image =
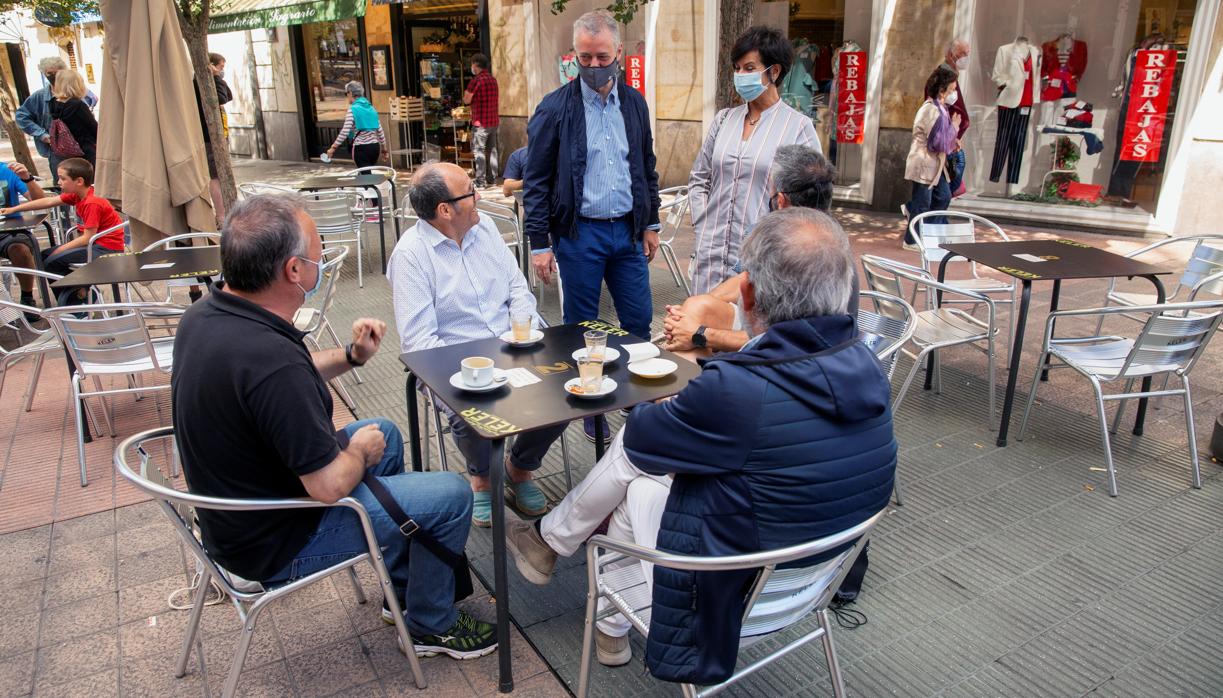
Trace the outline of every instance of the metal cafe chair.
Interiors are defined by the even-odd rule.
[[[1215,296],[1223,296],[1223,234],[1205,234],[1189,236],[1174,237],[1158,241],[1123,255],[1128,258],[1136,258],[1158,250],[1162,251],[1170,246],[1194,243],[1177,284],[1166,297],[1166,302],[1186,301],[1193,302],[1203,293]],[[1157,304],[1157,296],[1152,293],[1130,292],[1117,289],[1117,278],[1112,278],[1109,282],[1103,307],[1116,306],[1143,306]],[[1105,314],[1100,314],[1095,334],[1101,334]],[[1142,322],[1144,318],[1128,314],[1121,315]]]
[[[323,249],[320,272],[323,276],[321,291],[306,302],[294,313],[293,322],[296,329],[305,333],[304,341],[314,352],[323,349],[322,341],[325,335],[336,347],[343,348],[344,344],[328,320],[328,315],[335,298],[336,282],[349,251],[348,247],[333,247]],[[355,402],[342,381],[342,376],[337,376],[329,382],[349,409],[356,411]],[[364,383],[357,368],[352,368],[352,375],[357,384]]]
[[[194,246],[196,240],[202,240],[204,245],[220,243],[221,235],[216,232],[193,232],[163,238],[145,247],[141,252],[150,252],[160,250],[167,250],[175,247],[177,242],[184,241]],[[190,278],[184,279],[170,279],[166,281],[166,295],[164,301],[168,303],[173,302],[171,296],[173,288],[178,287],[203,286],[198,279]]]
[[[9,351],[0,346],[0,393],[1,395],[9,367],[28,357],[32,357],[34,362],[23,401],[23,410],[29,412],[32,408],[32,403],[44,362],[48,354],[53,356],[62,355],[63,348],[53,328],[39,329],[34,327],[26,317],[26,313],[42,318],[42,310],[13,301],[6,286],[0,290],[0,328],[11,330],[20,343],[23,337],[33,337]],[[44,271],[19,267],[4,266],[5,273],[27,274],[49,282],[56,281],[64,277]]]
[[[916,325],[910,341],[920,351],[915,355],[906,350],[905,353],[914,358],[914,362],[893,402],[893,410],[897,411],[927,356],[934,354],[933,378],[935,389],[941,393],[941,372],[939,368],[938,351],[954,346],[969,345],[984,351],[987,356],[987,381],[989,409],[987,415],[987,424],[991,430],[995,428],[996,414],[995,385],[996,368],[995,337],[997,333],[995,301],[982,293],[955,287],[935,281],[927,271],[916,267],[873,255],[862,255],[862,261],[870,290],[885,292],[898,298],[902,297],[902,280],[912,283],[920,290],[926,292],[932,300],[939,291],[968,301],[983,304],[987,310],[987,317],[984,321],[960,309],[937,307],[916,313]]]
[[[346,189],[301,192],[307,211],[315,223],[324,247],[350,244],[354,244],[357,263],[359,287],[363,288],[363,223],[367,216],[364,212],[365,200],[360,193]]]
[[[75,366],[71,381],[79,461],[81,486],[88,485],[83,434],[88,425],[82,421],[82,407],[95,426],[99,424],[87,398],[98,397],[106,430],[112,437],[117,435],[106,396],[133,393],[139,395],[146,392],[170,389],[170,383],[148,386],[141,384],[139,377],[145,374],[170,374],[173,366],[173,335],[184,308],[166,303],[109,303],[48,308],[43,312]],[[101,377],[130,376],[126,388],[103,388]],[[85,390],[86,380],[92,380],[94,390]]]
[[[268,183],[250,182],[238,184],[238,190],[240,197],[244,199],[253,196],[264,194],[299,194],[297,190],[287,186]]]
[[[389,220],[395,213],[391,182],[395,180],[397,173],[393,167],[382,165],[375,165],[358,168],[345,172],[344,176],[355,176],[365,174],[378,174],[386,176],[388,180],[377,186],[377,193],[368,188],[361,188],[358,192],[364,200],[364,208],[360,212],[364,217],[364,222],[376,224],[381,220]],[[380,210],[378,204],[379,196],[383,205]]]
[[[494,202],[481,201],[476,205],[480,212],[492,220],[507,247],[512,249],[519,267],[523,267],[525,248],[520,221],[512,208],[498,204]]]
[[[1039,385],[1041,372],[1053,368],[1069,367],[1087,379],[1092,386],[1104,450],[1110,497],[1118,495],[1109,435],[1117,431],[1127,400],[1178,395],[1183,401],[1194,488],[1202,487],[1190,389],[1188,378],[1223,319],[1223,300],[1203,301],[1060,311],[1051,313],[1047,320],[1041,352],[1017,437],[1023,439]],[[1137,336],[1056,336],[1055,323],[1063,318],[1085,318],[1117,314],[1140,318],[1144,324]],[[1179,380],[1180,388],[1168,388],[1165,381],[1163,388],[1133,392],[1134,381],[1161,375]],[[1107,422],[1104,403],[1113,400],[1120,400],[1111,428]],[[1123,393],[1104,395],[1103,385],[1124,380]]]
[[[157,502],[202,570],[176,667],[176,678],[184,677],[210,587],[215,581],[228,596],[243,623],[222,693],[225,698],[235,695],[257,622],[263,610],[275,601],[340,572],[346,572],[352,582],[357,600],[363,605],[367,601],[354,569],[359,563],[368,562],[376,573],[395,624],[399,641],[403,647],[417,688],[426,689],[427,684],[403,618],[403,612],[383,560],[382,553],[367,512],[357,500],[347,496],[331,505],[308,499],[266,499],[250,500],[209,497],[179,490],[149,458],[154,443],[169,441],[170,471],[177,472],[177,455],[172,427],[162,427],[134,435],[120,443],[114,454],[114,464],[120,475]],[[194,509],[250,512],[292,509],[325,508],[333,506],[351,508],[360,519],[368,551],[286,585],[270,588],[232,576],[212,559],[200,540],[195,525]],[[134,451],[140,460],[134,469],[128,462],[128,454]]]
[[[896,356],[912,337],[916,326],[916,312],[911,305],[900,297],[874,291],[860,291],[857,321],[860,337],[875,354],[885,371],[886,375],[890,381],[895,371]],[[874,307],[873,311],[864,309],[868,301]]]
[[[822,644],[835,697],[846,694],[831,633],[828,608],[834,594],[886,509],[852,528],[814,541],[770,551],[719,557],[704,557],[673,554],[596,534],[586,543],[588,587],[583,644],[577,697],[588,696],[595,624],[599,618],[621,613],[636,631],[647,636],[651,625],[652,585],[640,562],[678,570],[701,572],[759,569],[759,574],[750,589],[741,632],[741,648],[773,636],[814,615],[819,626],[740,669],[725,682],[700,689],[692,684],[681,684],[684,696],[708,696],[720,691],[818,638]],[[846,547],[830,559],[810,566],[785,569],[787,565]],[[607,600],[607,610],[599,613],[599,600]]]
[[[917,240],[921,259],[921,267],[933,277],[936,273],[935,269],[948,253],[941,246],[945,244],[978,242],[978,227],[998,241],[1011,241],[1001,227],[984,217],[966,212],[946,211],[928,211],[913,217],[909,224],[910,234]],[[1010,352],[1014,326],[1015,297],[1017,285],[1013,279],[1006,281],[980,276],[975,261],[954,260],[948,264],[967,264],[971,276],[943,280],[944,284],[993,297],[995,305],[1004,304],[1009,306],[1007,339],[1008,357]],[[967,299],[953,298],[945,299],[943,303],[970,303],[976,308],[977,304]],[[946,223],[926,222],[933,217],[943,217],[947,219]],[[927,298],[927,308],[933,308],[933,299]]]
[[[661,226],[659,237],[661,253],[678,286],[683,289],[686,295],[691,295],[691,290],[686,274],[680,265],[673,247],[673,242],[689,210],[688,187],[684,185],[660,190],[660,197],[671,196],[670,200],[661,205],[659,211]]]

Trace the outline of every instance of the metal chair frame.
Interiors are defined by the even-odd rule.
[[[834,694],[838,698],[846,693],[834,646],[827,609],[837,589],[868,539],[873,528],[886,512],[886,508],[856,526],[817,540],[776,550],[720,557],[702,557],[673,554],[600,535],[593,536],[586,544],[588,586],[582,654],[577,697],[584,698],[588,695],[595,626],[598,618],[621,613],[639,633],[648,635],[650,620],[646,612],[652,604],[643,607],[634,601],[650,600],[644,592],[645,580],[640,564],[623,566],[624,561],[640,561],[671,569],[707,572],[758,569],[759,574],[748,595],[742,623],[746,632],[762,599],[777,592],[790,592],[800,585],[804,593],[788,595],[780,612],[786,617],[777,628],[763,630],[766,635],[780,632],[812,614],[816,617],[820,626],[741,669],[724,682],[701,690],[690,684],[681,684],[684,696],[708,696],[718,693],[775,661],[817,639],[821,640],[827,662]],[[847,544],[851,547],[826,561],[807,568],[776,570],[780,566],[812,557]],[[608,601],[609,608],[602,616],[597,612],[600,597]]]
[[[967,212],[945,210],[941,211],[928,211],[913,217],[909,224],[909,232],[918,242],[921,266],[933,279],[935,272],[932,267],[940,262],[949,253],[940,246],[945,243],[972,243],[977,241],[976,228],[979,224],[1004,241],[1011,241],[1000,226],[985,217]],[[1014,329],[1014,316],[1015,300],[1018,284],[1013,280],[1008,282],[980,276],[977,264],[971,261],[953,259],[952,263],[967,263],[971,273],[971,277],[943,280],[944,284],[991,296],[1003,294],[1007,297],[995,299],[995,304],[1009,305],[1007,335],[1007,357],[1013,349],[1011,345]],[[927,223],[923,226],[920,222],[933,217],[944,217],[949,219],[947,223]],[[972,304],[974,313],[978,304],[962,299],[946,299],[944,303]],[[933,298],[927,298],[927,310],[934,307]],[[925,235],[920,231],[925,227]],[[965,225],[969,230],[963,232]]]
[[[880,292],[867,290],[859,292],[859,308],[857,318],[858,332],[874,335],[886,340],[872,350],[884,368],[885,374],[890,381],[895,371],[896,356],[911,339],[916,327],[916,310],[906,301],[900,297]],[[869,300],[875,309],[873,312],[864,310],[862,300]],[[895,308],[900,312],[888,312],[889,305]]]
[[[662,224],[660,232],[660,247],[664,260],[672,274],[677,286],[683,289],[686,295],[691,295],[691,288],[686,274],[680,265],[673,247],[673,242],[689,210],[688,187],[685,185],[659,190],[660,197],[670,195],[674,198],[660,206],[659,214]]]
[[[219,245],[221,237],[219,232],[194,232],[165,237],[145,247],[141,252],[150,252],[164,249],[168,250],[180,241],[189,241],[193,244],[196,239],[206,240],[205,244],[213,243]],[[186,287],[203,285],[198,279],[170,279],[165,282],[167,289],[164,302],[172,303],[172,288],[177,287]],[[131,294],[129,290],[129,299]]]
[[[292,188],[288,186],[268,183],[252,182],[238,184],[238,192],[244,198],[264,194],[299,194],[298,190]]]
[[[525,245],[520,221],[512,208],[492,202],[481,201],[476,205],[480,212],[492,220],[507,247],[512,249],[519,267],[522,268],[524,261]],[[528,276],[528,285],[531,280]]]
[[[387,177],[388,181],[378,186],[378,193],[382,202],[382,209],[381,214],[389,218],[395,215],[395,208],[392,195],[391,182],[395,180],[398,174],[393,167],[386,165],[373,165],[350,170],[344,173],[345,176],[356,176],[364,174],[380,174]],[[359,193],[365,201],[366,206],[362,212],[365,223],[377,224],[379,220],[379,210],[376,201],[378,197],[369,188],[362,188]]]
[[[1178,245],[1191,242],[1195,243],[1175,288],[1166,295],[1165,302],[1177,302],[1183,290],[1190,289],[1185,301],[1191,302],[1196,301],[1199,294],[1223,295],[1223,234],[1202,234],[1164,239],[1127,253],[1126,258],[1136,258],[1171,245]],[[1155,304],[1157,299],[1154,294],[1138,294],[1117,291],[1118,278],[1110,278],[1103,307],[1147,305]],[[1105,316],[1101,314],[1096,330],[1097,335],[1102,334],[1102,326]],[[1122,316],[1140,322],[1145,321],[1140,317],[1123,313]],[[1209,246],[1211,242],[1217,243],[1218,247]]]
[[[2,395],[4,383],[9,367],[27,357],[32,357],[34,362],[23,400],[23,410],[29,412],[32,408],[32,403],[43,365],[47,355],[62,355],[63,348],[53,328],[41,329],[34,328],[26,317],[26,313],[42,317],[43,311],[37,308],[24,305],[6,298],[0,298],[0,327],[11,328],[20,338],[21,332],[27,332],[36,336],[31,340],[9,351],[0,346],[0,395]],[[52,283],[64,277],[48,272],[20,267],[5,266],[5,271],[17,274],[27,274]]]
[[[1104,449],[1110,496],[1118,495],[1109,434],[1116,432],[1128,399],[1180,396],[1183,401],[1194,488],[1201,488],[1201,475],[1188,376],[1197,363],[1223,319],[1223,299],[1138,306],[1121,306],[1053,312],[1047,318],[1043,343],[1032,388],[1029,393],[1017,438],[1023,440],[1043,370],[1069,367],[1087,379],[1094,391],[1097,415]],[[1064,318],[1085,318],[1118,314],[1147,316],[1141,331],[1135,339],[1118,336],[1056,337],[1055,322]],[[1161,375],[1178,377],[1181,383],[1180,389],[1168,389],[1166,380],[1161,389],[1133,391],[1133,381]],[[1110,427],[1107,420],[1104,403],[1113,400],[1121,401]],[[1122,393],[1104,395],[1103,384],[1125,380]]]
[[[320,272],[323,276],[322,287],[308,305],[304,305],[295,312],[293,322],[296,329],[305,333],[303,340],[313,351],[320,351],[323,347],[321,341],[325,333],[337,348],[343,348],[344,344],[330,323],[327,316],[334,301],[337,280],[344,262],[350,251],[348,247],[332,247],[323,249]],[[343,376],[335,376],[329,383],[350,410],[355,411],[356,407],[354,400],[342,381]],[[364,382],[355,366],[351,371],[355,382],[360,385]]]
[[[415,684],[420,690],[428,687],[403,618],[406,610],[401,607],[383,560],[382,552],[366,509],[354,498],[346,497],[331,505],[305,498],[245,500],[202,496],[174,489],[154,466],[151,470],[146,443],[174,438],[173,427],[162,427],[134,435],[120,443],[114,454],[114,464],[122,477],[155,499],[199,564],[202,572],[176,667],[176,678],[184,677],[211,583],[219,584],[231,600],[242,622],[242,629],[221,695],[227,698],[235,694],[258,619],[265,608],[275,601],[332,575],[346,571],[351,579],[358,602],[364,604],[367,600],[354,569],[356,565],[368,561],[378,577],[386,603],[394,618],[398,639],[405,651]],[[251,512],[273,510],[326,508],[345,507],[355,512],[360,521],[367,545],[367,552],[293,582],[271,589],[259,588],[258,592],[237,588],[229,576],[208,554],[194,530],[192,509]],[[140,457],[140,473],[135,472],[127,463],[127,453],[135,449]],[[176,467],[177,448],[171,448]]]
[[[301,192],[308,214],[313,218],[324,247],[351,243],[355,245],[359,287],[363,288],[363,225],[366,218],[366,200],[360,193],[349,189],[336,189]]]
[[[88,485],[84,444],[84,430],[89,426],[83,421],[81,407],[95,426],[99,424],[87,398],[98,397],[106,430],[112,437],[117,436],[106,395],[135,393],[138,399],[146,392],[170,389],[170,384],[145,386],[136,378],[143,373],[171,373],[173,360],[173,334],[184,308],[168,303],[110,303],[49,308],[43,311],[75,367],[70,379],[76,428],[81,485]],[[127,388],[103,389],[100,378],[104,375],[125,375],[130,377]],[[90,377],[94,383],[94,391],[83,390],[83,385]],[[90,317],[78,318],[75,313],[88,312]]]

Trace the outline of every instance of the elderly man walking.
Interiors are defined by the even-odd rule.
[[[538,585],[549,582],[558,555],[571,556],[609,515],[608,536],[684,555],[732,555],[790,546],[830,535],[865,521],[886,506],[893,486],[897,449],[893,434],[889,384],[872,352],[856,337],[855,320],[847,312],[854,272],[848,241],[840,226],[824,212],[793,207],[763,216],[743,247],[742,299],[752,340],[738,352],[717,355],[702,364],[702,372],[671,400],[636,407],[606,454],[552,512],[535,524],[514,519],[507,525],[507,541],[522,575]],[[652,616],[645,663],[655,678],[704,684],[723,681],[734,668],[745,599],[742,592],[756,571],[698,573],[656,567],[644,573],[653,586]],[[599,622],[596,637],[597,657],[605,666],[629,663],[628,620],[613,616]]]
[[[649,338],[652,309],[648,264],[659,246],[658,181],[649,115],[644,97],[617,78],[623,49],[616,20],[605,10],[586,13],[574,23],[573,38],[581,77],[545,96],[529,122],[529,150],[524,182],[525,230],[529,236],[534,270],[548,284],[556,262],[564,290],[563,321],[574,323],[598,318],[602,283],[606,281],[622,327],[637,336]],[[593,420],[587,420],[587,437],[594,440]]]
[[[954,94],[954,99],[946,99],[947,111],[960,116],[955,148],[947,157],[947,166],[950,172],[949,189],[953,198],[963,194],[963,177],[966,167],[966,155],[961,142],[970,124],[970,116],[961,88],[962,76],[969,67],[971,50],[968,42],[963,39],[955,39],[948,45],[943,65],[955,70],[959,77]]]
[[[50,104],[54,99],[52,92],[58,72],[69,68],[61,57],[48,57],[40,60],[38,66],[39,72],[47,79],[47,85],[31,94],[16,111],[15,118],[20,129],[33,138],[38,154],[48,159],[53,181],[58,184],[58,165],[63,158],[53,152],[50,145],[51,141],[50,131],[52,123]]]
[[[470,491],[456,473],[404,473],[402,437],[393,423],[384,419],[361,420],[336,433],[333,426],[332,399],[326,381],[368,361],[378,350],[387,326],[381,320],[356,319],[348,347],[309,353],[292,321],[295,313],[322,285],[322,244],[314,223],[297,197],[256,196],[236,204],[227,217],[220,249],[224,285],[187,310],[176,333],[172,382],[173,423],[187,482],[195,494],[234,498],[309,498],[328,503],[352,496],[367,509],[395,590],[406,603],[405,619],[417,655],[471,659],[496,649],[495,628],[454,607],[454,566],[436,556],[433,547],[413,544],[381,502],[391,501],[439,545],[436,550],[458,556],[465,549],[471,505]],[[353,510],[336,507],[252,512],[198,511],[204,545],[229,572],[270,585],[286,584],[368,551],[361,524]],[[384,601],[383,618],[394,621]]]
[[[392,253],[388,267],[394,310],[402,351],[409,352],[499,336],[511,330],[511,313],[536,318],[536,302],[527,282],[493,222],[476,208],[481,195],[463,170],[451,163],[428,163],[413,174],[409,198],[419,219],[414,229],[403,235]],[[564,430],[565,424],[521,434],[507,452],[504,463],[493,463],[490,441],[478,437],[468,423],[437,400],[434,406],[448,417],[452,436],[467,462],[473,492],[472,524],[481,527],[491,527],[491,496],[488,474],[491,467],[505,467],[512,504],[524,515],[536,516],[547,512],[547,498],[531,478],[551,445]]]

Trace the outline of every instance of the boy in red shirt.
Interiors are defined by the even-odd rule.
[[[73,264],[82,264],[88,262],[90,238],[99,232],[114,229],[93,243],[93,257],[125,251],[125,229],[119,226],[124,222],[108,201],[95,195],[92,185],[94,174],[93,166],[84,158],[70,158],[61,162],[57,169],[62,195],[25,202],[16,206],[0,209],[0,215],[16,212],[48,209],[63,205],[73,205],[80,221],[77,237],[55,248],[42,251],[44,270],[61,275],[68,275]],[[73,302],[72,296],[83,298],[83,292],[78,290],[76,294],[61,293],[61,301]]]

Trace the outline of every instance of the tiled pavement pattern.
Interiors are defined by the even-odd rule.
[[[1107,498],[1103,474],[1089,469],[1103,464],[1085,383],[1061,372],[1043,387],[1029,439],[999,451],[984,423],[983,358],[970,350],[946,351],[944,395],[913,391],[896,419],[907,505],[894,508],[876,535],[861,609],[870,621],[859,629],[834,631],[852,695],[958,695],[1223,695],[1223,652],[1216,641],[1223,629],[1223,596],[1216,579],[1223,566],[1223,539],[1217,514],[1223,494],[1221,468],[1204,458],[1205,487],[1191,490],[1180,407],[1157,402],[1141,439],[1122,432],[1114,442],[1121,498]],[[210,607],[205,623],[205,663],[177,682],[171,676],[185,614],[166,610],[165,595],[183,583],[181,558],[171,533],[148,503],[143,504],[0,536],[0,601],[8,619],[0,633],[0,694],[194,694],[219,688],[228,659],[233,612]],[[263,619],[242,686],[250,694],[411,693],[410,680],[373,608],[356,608],[344,582],[313,587]],[[550,668],[572,685],[575,681],[585,581],[582,558],[574,556],[546,588],[529,585],[511,569],[512,615],[545,662],[515,635],[517,692],[551,694],[559,690]],[[56,460],[61,501],[77,490],[70,415],[59,405],[33,445],[21,425],[33,423],[43,403],[62,400],[64,378],[48,378],[64,368],[49,359],[34,413],[15,415],[25,368],[13,370],[0,424],[12,424],[0,505],[20,475],[14,455],[30,451]],[[829,692],[821,652],[812,645],[731,691],[741,695],[821,695]],[[407,425],[394,331],[385,350],[364,370],[365,384],[354,387],[359,417],[381,415]],[[488,658],[472,664],[425,660],[432,693],[476,696],[494,690],[495,663]],[[371,272],[360,290],[352,268],[346,269],[332,320],[339,327],[360,314],[392,318],[386,279]],[[897,217],[839,210],[857,251],[912,260],[896,247]],[[1216,348],[1193,376],[1199,445],[1207,444],[1214,416],[1223,411],[1223,381]],[[675,687],[652,681],[641,664],[642,644],[635,641],[635,662],[625,668],[598,671],[594,687],[600,695],[679,694]],[[238,170],[242,180],[294,182],[322,166],[245,162]],[[1049,288],[1037,284],[1020,388],[1026,391]],[[153,401],[136,406],[129,400],[117,407],[120,435],[151,425]],[[1066,283],[1061,307],[1098,305],[1103,282]],[[652,270],[656,309],[680,296],[664,266],[658,261]],[[576,427],[569,434],[576,477],[589,468],[594,452]],[[468,549],[480,574],[489,575],[490,536],[474,530]],[[557,448],[541,472],[550,495],[564,494]],[[108,469],[110,439],[102,439],[90,459],[91,483]],[[1074,233],[1075,238],[1123,252],[1142,243]],[[544,314],[558,321],[555,293],[545,293]],[[491,603],[486,597],[467,602],[480,614],[491,618]],[[377,263],[376,243],[366,247],[367,270]],[[682,235],[676,247],[682,259],[689,248]],[[115,493],[99,509],[123,503]],[[366,574],[370,599],[380,596]]]

